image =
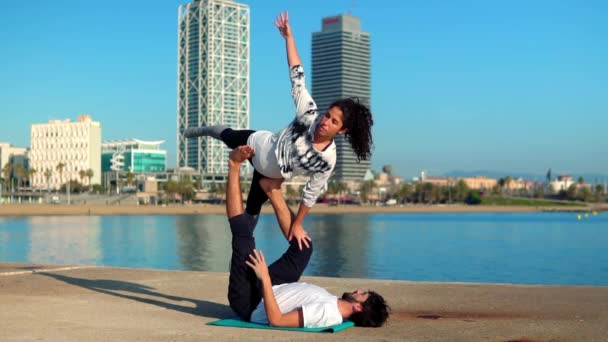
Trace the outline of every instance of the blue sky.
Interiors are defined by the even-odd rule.
[[[372,109],[375,121],[373,167],[377,170],[390,163],[399,175],[410,177],[425,169],[433,175],[454,170],[494,170],[506,173],[527,172],[543,174],[550,166],[554,173],[608,173],[608,40],[608,1],[562,1],[472,1],[344,1],[259,1],[245,1],[251,8],[251,128],[278,131],[293,118],[283,41],[271,23],[278,12],[287,8],[305,68],[310,66],[311,33],[321,29],[321,18],[349,11],[361,18],[363,30],[372,33]],[[166,140],[170,166],[175,164],[177,7],[186,1],[161,0],[49,1],[0,1],[0,140],[19,146],[29,146],[29,125],[55,118],[74,118],[81,113],[89,113],[102,124],[103,140],[130,138]]]

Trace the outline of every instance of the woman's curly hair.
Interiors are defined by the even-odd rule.
[[[353,149],[357,157],[357,161],[365,160],[369,160],[371,156],[371,151],[373,148],[373,141],[371,131],[373,124],[372,114],[368,107],[361,103],[357,97],[351,97],[338,100],[332,103],[328,108],[339,107],[343,114],[343,128],[346,128],[345,137]]]

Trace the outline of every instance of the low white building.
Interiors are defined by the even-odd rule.
[[[558,193],[562,190],[566,191],[571,185],[575,183],[572,177],[573,176],[567,175],[559,175],[556,180],[554,180],[549,183],[550,187],[554,193]]]
[[[0,169],[4,167],[8,163],[10,162],[13,157],[20,157],[25,158],[27,154],[27,148],[17,147],[12,146],[8,143],[0,143]]]
[[[89,178],[82,180],[80,176],[80,171],[92,170],[93,175],[90,180],[90,184],[99,184],[101,180],[101,126],[99,122],[93,121],[90,115],[79,115],[77,121],[73,122],[68,119],[64,120],[52,120],[45,124],[32,124],[31,129],[30,167],[38,170],[33,178],[32,187],[46,189],[47,187],[57,189],[70,180],[76,180],[89,185]],[[64,165],[61,173],[58,169],[59,164]],[[46,172],[49,176],[48,182]]]

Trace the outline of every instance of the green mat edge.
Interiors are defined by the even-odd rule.
[[[242,328],[265,329],[279,330],[290,331],[309,332],[326,333],[333,333],[341,331],[354,326],[354,322],[346,320],[342,323],[337,325],[332,326],[323,328],[303,328],[281,327],[275,327],[264,324],[253,323],[251,322],[247,322],[237,318],[230,318],[228,319],[223,319],[207,323],[207,325],[220,326]]]

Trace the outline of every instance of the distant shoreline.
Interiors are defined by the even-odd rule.
[[[225,205],[200,204],[160,206],[114,205],[60,205],[38,204],[2,204],[0,208],[0,216],[52,216],[75,215],[176,215],[209,214],[225,214]],[[316,204],[309,214],[357,214],[380,213],[490,213],[495,212],[499,213],[538,212],[575,212],[608,211],[608,204],[575,207],[547,206],[538,207],[530,206],[498,205],[464,205],[460,204],[448,205],[411,205],[386,207],[341,205],[331,206],[324,204]],[[273,214],[272,208],[266,204],[261,213]]]

